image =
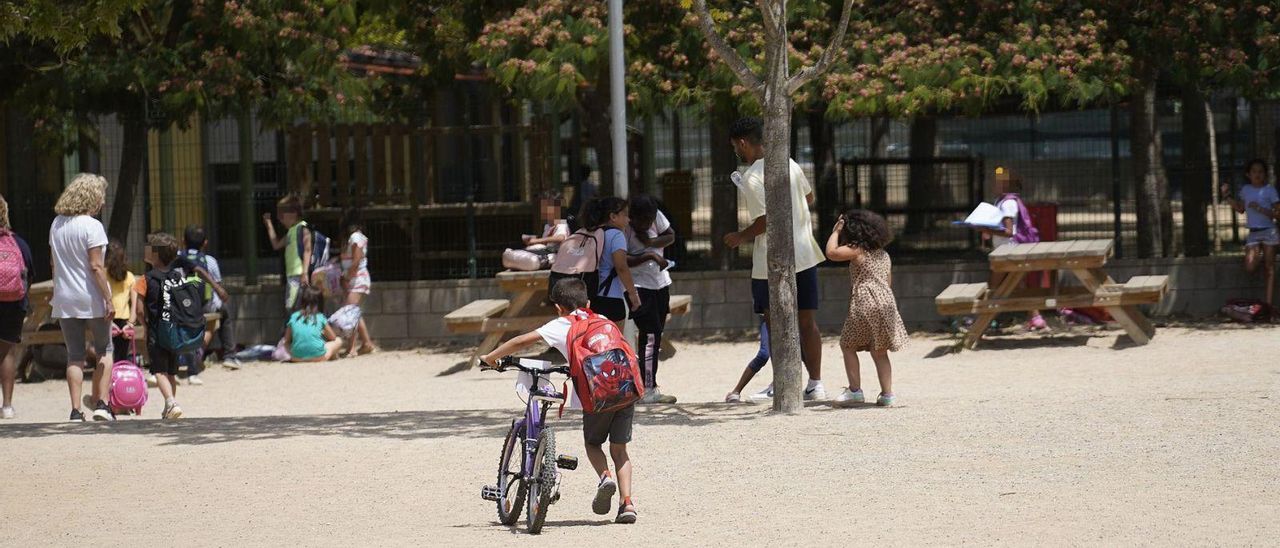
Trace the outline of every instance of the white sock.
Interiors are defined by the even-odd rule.
[[[807,384],[806,389],[812,389],[822,385],[822,380],[816,380],[810,379]]]

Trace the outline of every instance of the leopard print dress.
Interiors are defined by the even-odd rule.
[[[878,250],[867,253],[861,263],[852,260],[849,265],[851,294],[848,314],[842,330],[840,342],[842,349],[856,351],[898,351],[907,343],[908,336],[896,305],[896,300],[890,285],[891,259],[885,250]]]

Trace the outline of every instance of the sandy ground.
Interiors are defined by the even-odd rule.
[[[749,343],[679,344],[679,354],[663,367],[660,379],[681,404],[643,408],[632,445],[640,523],[616,526],[589,510],[595,480],[587,464],[565,475],[562,502],[552,507],[542,538],[512,538],[523,532],[497,525],[493,504],[479,499],[480,486],[493,482],[502,434],[519,407],[511,374],[471,372],[439,377],[460,355],[398,352],[327,364],[259,364],[237,371],[210,370],[205,387],[183,387],[178,395],[189,417],[174,423],[158,422],[158,398],[139,418],[110,424],[67,424],[65,383],[18,385],[18,420],[0,423],[0,546],[83,546],[90,543],[202,546],[375,545],[492,546],[502,542],[578,546],[644,542],[657,545],[1044,544],[1266,545],[1280,539],[1280,377],[1278,329],[1166,328],[1149,347],[1114,347],[1116,331],[995,339],[983,351],[950,354],[947,337],[919,337],[895,358],[899,407],[838,410],[816,404],[797,416],[775,416],[766,405],[725,405],[720,400],[756,348]],[[828,389],[834,395],[845,382],[834,337],[828,339],[824,360]],[[562,451],[582,457],[577,415],[557,421]],[[869,363],[864,370],[869,395],[877,391]]]

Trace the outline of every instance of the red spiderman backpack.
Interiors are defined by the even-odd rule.
[[[633,404],[643,396],[643,386],[635,353],[615,323],[586,309],[586,317],[574,313],[569,316],[571,324],[567,337],[569,354],[570,374],[577,394],[585,413],[603,413],[621,409]]]

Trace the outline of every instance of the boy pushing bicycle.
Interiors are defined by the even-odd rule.
[[[635,506],[631,500],[631,465],[627,450],[632,434],[634,402],[620,408],[596,412],[584,400],[583,430],[587,457],[600,478],[592,508],[597,515],[605,515],[610,511],[613,495],[618,492],[620,500],[616,522],[630,524],[638,520]],[[572,370],[580,372],[585,368],[580,364],[574,364],[576,351],[572,347],[580,342],[569,338],[576,323],[591,321],[599,317],[590,311],[585,282],[575,278],[566,278],[555,284],[550,293],[550,301],[556,305],[558,317],[535,330],[509,340],[490,353],[480,358],[485,364],[496,365],[499,360],[541,341],[558,350],[570,363]],[[637,399],[643,389],[628,384],[626,371],[620,376],[624,381],[614,387],[627,393],[623,401]],[[608,460],[602,446],[607,440],[617,476],[616,482],[610,473]],[[575,388],[581,397],[584,383],[580,376],[574,376]],[[621,368],[628,371],[636,366],[633,359],[631,364],[622,364]],[[617,367],[615,363],[605,362],[605,367]]]

